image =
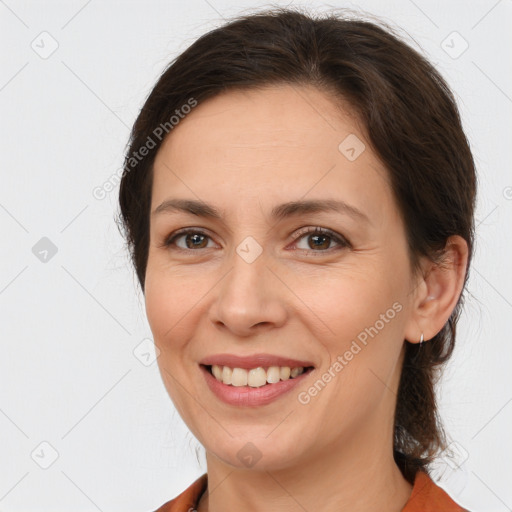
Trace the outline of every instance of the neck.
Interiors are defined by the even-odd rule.
[[[299,465],[278,469],[240,469],[229,466],[212,454],[207,452],[208,491],[203,494],[197,512],[218,512],[228,510],[242,510],[257,512],[278,509],[282,512],[295,512],[307,510],[320,510],[327,512],[346,510],[353,512],[400,512],[410,497],[412,486],[406,481],[393,458],[392,447],[382,446],[382,432],[368,437],[369,432],[360,432],[348,442],[344,439],[339,440],[337,445],[326,446],[311,457],[304,456]]]

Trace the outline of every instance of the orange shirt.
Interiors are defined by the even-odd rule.
[[[435,484],[429,476],[423,472],[418,472],[416,475],[411,495],[401,512],[469,512],[454,502],[444,490]],[[193,512],[196,508],[201,496],[207,488],[207,474],[205,473],[194,482],[183,492],[175,498],[165,503],[154,512]]]

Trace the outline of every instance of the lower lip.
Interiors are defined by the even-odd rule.
[[[227,385],[219,381],[210,373],[206,367],[200,365],[200,368],[204,375],[207,383],[210,389],[216,397],[227,404],[241,407],[246,406],[254,407],[268,404],[279,398],[292,389],[311,373],[312,369],[294,378],[272,384],[268,384],[260,387],[238,386]]]

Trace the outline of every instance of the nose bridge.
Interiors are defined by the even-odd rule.
[[[235,246],[229,258],[229,264],[230,270],[226,278],[223,288],[223,296],[227,295],[236,300],[240,301],[240,307],[246,307],[247,302],[252,299],[261,300],[262,297],[257,297],[261,292],[263,296],[268,296],[268,290],[265,294],[265,283],[267,270],[267,255],[264,251],[262,246],[251,236],[247,236],[242,242]]]
[[[280,323],[284,318],[284,309],[283,304],[276,295],[276,288],[271,282],[275,278],[267,267],[268,261],[267,254],[257,240],[251,236],[246,236],[233,250],[228,258],[228,272],[219,288],[214,309],[214,321],[221,322],[227,327],[240,334],[247,334],[254,325],[265,323]]]

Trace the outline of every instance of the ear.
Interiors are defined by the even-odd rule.
[[[463,286],[468,257],[468,244],[460,235],[453,235],[446,241],[444,257],[440,263],[434,263],[429,260],[425,260],[423,271],[416,284],[410,317],[407,323],[404,335],[405,339],[413,343],[419,343],[422,332],[426,341],[433,338],[443,327],[447,322],[457,303]]]

